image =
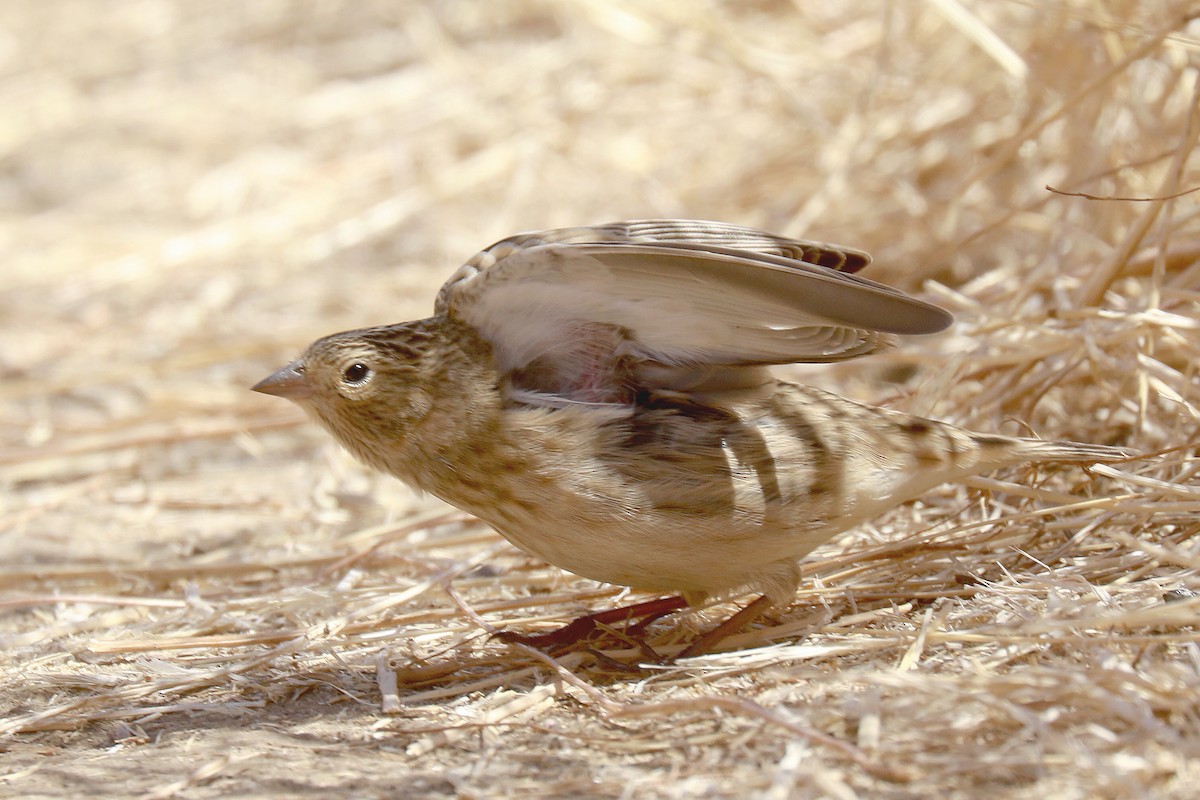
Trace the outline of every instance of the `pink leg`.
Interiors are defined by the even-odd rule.
[[[750,604],[733,615],[712,630],[696,639],[677,655],[677,659],[706,654],[714,647],[727,637],[736,633],[761,616],[772,604],[771,600],[765,595],[758,598]]]
[[[580,617],[558,629],[541,635],[524,635],[505,631],[496,635],[502,640],[537,647],[549,647],[573,644],[586,639],[602,625],[611,625],[639,619],[636,629],[640,630],[656,619],[684,608],[688,603],[681,597],[668,597],[604,611]]]

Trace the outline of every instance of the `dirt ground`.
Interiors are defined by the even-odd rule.
[[[799,2],[359,0],[235,2],[22,0],[0,4],[0,724],[0,797],[571,797],[1194,798],[1200,781],[1200,436],[1200,205],[1196,203],[1200,30],[1185,2],[973,2],[906,0],[850,8]],[[992,431],[1129,446],[1147,457],[1106,467],[1021,468],[938,489],[811,554],[797,599],[711,655],[672,663],[668,656],[734,608],[729,603],[656,623],[643,646],[615,638],[554,657],[490,637],[495,627],[531,632],[644,596],[577,578],[526,557],[469,516],[358,466],[290,405],[246,390],[323,333],[427,316],[439,284],[472,252],[515,231],[659,216],[719,219],[867,249],[877,259],[868,273],[954,310],[956,327],[862,362],[782,371],[849,396]]]

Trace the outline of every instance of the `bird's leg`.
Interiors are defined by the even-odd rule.
[[[687,647],[676,656],[677,659],[706,654],[725,638],[738,632],[762,615],[773,604],[769,596],[763,595],[724,621],[714,629],[692,641]]]
[[[627,628],[626,633],[635,638],[641,635],[649,624],[662,617],[689,606],[683,597],[676,596],[648,601],[579,617],[563,627],[545,634],[527,635],[504,631],[495,635],[503,641],[518,643],[541,648],[575,644],[588,638],[595,632],[611,625],[637,620],[637,624]],[[679,659],[706,654],[723,640],[741,630],[764,614],[774,603],[764,594],[711,630],[695,639],[674,658]]]
[[[505,631],[496,635],[502,640],[537,647],[559,646],[576,643],[587,638],[602,625],[611,625],[634,620],[639,621],[635,629],[639,632],[656,619],[684,608],[687,604],[683,597],[668,597],[608,610],[580,617],[560,628],[545,634],[525,635]]]

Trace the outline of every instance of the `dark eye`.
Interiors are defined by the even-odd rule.
[[[364,364],[356,362],[345,369],[342,376],[345,382],[351,384],[359,384],[365,381],[371,375],[371,369]]]

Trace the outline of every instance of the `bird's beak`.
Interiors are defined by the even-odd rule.
[[[258,392],[281,397],[294,401],[301,401],[312,397],[312,387],[306,378],[303,361],[297,360],[289,364],[253,386],[252,390]]]

